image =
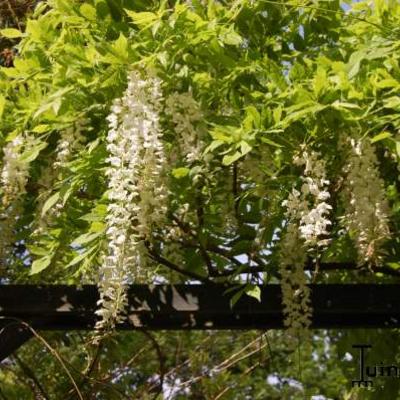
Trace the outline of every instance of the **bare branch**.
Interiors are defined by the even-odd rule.
[[[43,398],[47,400],[51,400],[45,389],[36,376],[33,370],[26,364],[15,354],[14,353],[13,357],[20,368],[30,380],[32,380],[35,385]]]

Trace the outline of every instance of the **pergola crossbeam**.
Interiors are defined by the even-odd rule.
[[[232,294],[241,287],[220,284],[200,285],[130,285],[128,296],[129,303],[127,320],[116,329],[177,330],[214,329],[283,329],[283,320],[281,298],[281,289],[279,285],[261,286],[261,302],[244,294],[232,309],[230,302]],[[0,360],[8,356],[30,337],[29,332],[18,325],[18,320],[23,321],[37,330],[93,330],[96,320],[95,312],[99,295],[96,286],[85,286],[81,287],[57,285],[51,286],[17,285],[5,285],[0,287]],[[334,284],[319,285],[311,285],[313,311],[312,328],[400,328],[400,286],[395,284],[387,285],[352,284],[346,285]]]

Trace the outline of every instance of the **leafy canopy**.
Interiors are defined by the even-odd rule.
[[[107,206],[107,120],[113,100],[122,96],[127,84],[127,71],[134,69],[153,69],[162,81],[163,96],[190,92],[201,109],[202,118],[195,127],[203,142],[202,157],[189,163],[178,144],[180,140],[171,117],[162,114],[163,140],[169,163],[165,173],[169,191],[168,219],[152,233],[153,268],[159,266],[156,274],[170,280],[194,278],[205,279],[225,273],[231,277],[253,265],[266,273],[263,279],[274,280],[278,275],[279,239],[286,222],[284,202],[293,187],[299,187],[302,169],[293,164],[293,157],[305,146],[319,152],[326,161],[333,208],[331,216],[330,243],[319,257],[322,263],[356,263],[354,232],[341,234],[344,209],[340,197],[342,169],[349,155],[339,147],[340,138],[363,136],[372,143],[378,156],[380,172],[391,208],[390,225],[392,236],[385,244],[385,266],[394,272],[398,267],[398,240],[399,206],[397,165],[400,154],[399,123],[399,84],[400,6],[397,1],[359,2],[345,14],[338,1],[291,2],[255,1],[190,2],[99,0],[86,2],[55,0],[38,5],[24,32],[11,28],[2,30],[1,35],[12,40],[20,40],[13,67],[0,68],[0,142],[3,149],[22,133],[32,139],[20,152],[18,162],[23,164],[29,177],[24,190],[8,202],[3,186],[3,246],[13,246],[2,261],[3,276],[12,281],[75,283],[96,271],[107,248],[106,224]],[[81,122],[82,145],[72,152],[61,168],[54,168],[62,132],[75,127]],[[358,279],[356,274],[344,273],[320,273],[319,279]],[[169,269],[163,259],[172,254],[183,275]],[[18,202],[18,212],[10,212],[10,203]],[[178,237],[170,238],[168,231],[180,229]],[[249,284],[257,282],[258,276],[246,276]],[[370,279],[386,279],[380,272]]]

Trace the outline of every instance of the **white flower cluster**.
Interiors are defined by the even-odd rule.
[[[380,247],[385,240],[389,238],[390,232],[388,223],[389,219],[389,205],[385,196],[384,181],[379,177],[378,162],[372,145],[368,139],[350,139],[350,154],[344,170],[346,178],[343,194],[343,198],[345,206],[345,214],[343,218],[343,222],[347,230],[355,235],[355,242],[358,253],[359,264],[370,262],[379,262],[381,258]]]
[[[284,324],[287,329],[287,333],[290,339],[298,339],[307,335],[307,330],[310,326],[312,314],[312,309],[310,297],[310,290],[307,285],[307,278],[304,272],[304,267],[307,257],[304,241],[300,236],[299,226],[296,222],[292,221],[288,223],[286,232],[281,241],[281,257],[280,266],[282,299],[284,318]]]
[[[196,123],[202,119],[202,114],[199,105],[190,92],[184,93],[177,93],[175,92],[166,99],[166,106],[165,111],[167,115],[171,117],[175,126],[175,130],[178,135],[178,141],[181,151],[184,155],[187,161],[190,163],[200,159],[203,146],[199,137],[199,132],[196,128]]]
[[[327,218],[332,207],[325,202],[330,196],[326,186],[330,183],[326,178],[325,161],[320,159],[320,155],[316,152],[304,150],[301,154],[294,158],[294,165],[304,166],[304,172],[301,177],[302,183],[301,192],[293,188],[287,199],[282,205],[287,208],[285,215],[287,219],[287,228],[281,242],[280,271],[281,276],[282,298],[285,320],[285,325],[288,329],[289,337],[298,337],[305,334],[310,324],[312,312],[310,300],[310,292],[307,286],[307,278],[304,271],[304,265],[307,259],[307,249],[320,248],[326,244],[328,240],[320,238],[328,234],[327,229],[332,222]]]
[[[299,228],[301,233],[301,237],[305,240],[305,244],[309,247],[321,247],[327,245],[327,240],[321,240],[320,237],[328,234],[327,230],[331,222],[328,217],[332,206],[326,202],[330,197],[328,190],[328,186],[330,181],[326,179],[326,163],[317,152],[302,151],[301,155],[294,157],[294,164],[300,166],[304,166],[304,174],[301,178],[303,182],[301,188],[301,193],[293,189],[287,203],[288,210],[294,217],[293,213],[300,217]]]
[[[152,229],[163,221],[167,207],[167,191],[163,175],[166,166],[159,119],[162,97],[160,79],[149,75],[143,79],[141,73],[135,71],[129,74],[128,87],[122,98],[115,100],[108,118],[110,129],[107,138],[107,149],[109,153],[107,174],[109,178],[109,201],[107,220],[108,252],[100,271],[100,308],[96,313],[103,318],[97,325],[98,329],[109,328],[123,319],[123,314],[126,304],[126,287],[131,271],[135,277],[139,272],[145,255],[144,240],[149,240]]]
[[[34,140],[30,135],[22,134],[16,137],[4,147],[3,167],[1,172],[2,198],[3,205],[6,207],[12,202],[26,193],[25,187],[29,176],[29,163],[20,159],[24,152],[28,151],[34,144]]]
[[[3,211],[0,215],[1,222],[0,225],[0,265],[5,266],[10,250],[10,245],[14,239],[13,231],[15,224],[19,217],[21,209],[19,200],[26,192],[26,186],[29,176],[29,162],[23,160],[22,157],[24,153],[29,151],[35,144],[34,138],[28,134],[24,133],[17,136],[4,147],[3,167],[1,173],[1,179],[2,199]]]
[[[39,188],[37,208],[37,217],[36,228],[33,234],[43,234],[55,217],[60,217],[62,210],[64,207],[62,200],[57,201],[51,209],[47,211],[46,215],[42,216],[42,210],[46,200],[51,193],[55,182],[60,179],[59,175],[66,166],[68,162],[72,159],[73,155],[80,151],[84,147],[85,137],[81,134],[87,124],[86,120],[80,119],[75,124],[60,132],[60,138],[58,141],[55,152],[55,156],[48,160],[48,165],[44,168],[38,181]]]
[[[61,131],[60,138],[57,144],[56,153],[56,160],[54,164],[54,168],[64,168],[67,162],[71,160],[71,155],[83,147],[83,144],[85,139],[82,132],[85,127],[85,120],[79,120],[76,124]]]
[[[37,182],[38,187],[39,187],[37,199],[37,207],[35,219],[35,225],[36,227],[33,232],[33,235],[39,235],[44,233],[49,226],[51,222],[53,214],[52,210],[48,210],[47,215],[42,215],[43,207],[47,199],[51,193],[53,189],[54,182],[56,181],[58,174],[58,170],[54,166],[55,161],[55,157],[50,157],[47,165],[41,168],[41,172],[40,177]],[[59,203],[62,208],[62,204],[63,203],[59,202],[54,206],[57,207]]]

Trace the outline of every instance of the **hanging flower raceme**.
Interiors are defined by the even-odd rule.
[[[26,192],[26,185],[28,181],[30,164],[29,159],[24,159],[24,155],[29,154],[30,150],[38,143],[30,134],[24,133],[17,136],[3,148],[4,156],[2,161],[3,165],[1,173],[1,192],[0,235],[0,264],[5,266],[7,257],[10,253],[10,246],[14,239],[13,233],[15,224],[21,213],[21,206],[20,201]]]
[[[56,202],[51,208],[47,210],[45,215],[42,214],[44,204],[51,194],[56,181],[63,178],[63,171],[76,154],[84,147],[85,138],[82,133],[86,126],[88,121],[82,119],[60,132],[60,136],[55,151],[55,156],[48,159],[48,164],[42,168],[41,175],[38,181],[39,190],[37,200],[37,219],[34,234],[43,234],[49,226],[54,221],[54,217],[59,217],[64,206],[61,199]]]
[[[127,90],[122,98],[115,100],[108,118],[110,128],[107,138],[107,149],[109,153],[107,175],[109,179],[109,188],[108,195],[110,202],[106,219],[107,223],[108,252],[101,267],[99,284],[100,294],[100,308],[97,312],[103,319],[97,323],[97,328],[102,329],[112,328],[115,324],[122,321],[126,302],[126,287],[129,282],[140,274],[146,259],[145,241],[151,241],[152,230],[163,222],[167,207],[167,191],[163,172],[166,166],[159,119],[162,97],[160,79],[150,75],[143,77],[141,73],[134,71],[129,76]]]
[[[86,120],[78,120],[75,124],[63,130],[60,134],[60,138],[57,144],[56,153],[56,160],[54,164],[54,168],[65,168],[66,164],[70,161],[73,154],[82,149],[85,138],[82,134],[86,124]]]
[[[284,324],[287,329],[288,336],[291,338],[298,338],[305,335],[311,322],[312,310],[310,296],[310,291],[307,285],[307,278],[304,271],[304,266],[307,258],[306,249],[296,222],[289,222],[284,236],[281,242],[281,256],[280,265],[281,285],[284,320]]]
[[[390,232],[388,223],[389,219],[389,205],[385,196],[384,183],[379,174],[378,165],[378,161],[373,146],[368,139],[349,139],[350,154],[344,169],[346,177],[344,188],[342,195],[345,207],[345,214],[343,218],[343,223],[349,232],[354,235],[354,239],[358,254],[359,265],[370,262],[379,263],[382,255],[381,245],[389,238]]]
[[[305,168],[301,178],[302,182],[301,192],[293,188],[287,199],[283,204],[286,208],[285,216],[287,220],[286,231],[281,242],[280,268],[281,280],[283,309],[285,318],[285,325],[288,329],[289,337],[296,338],[303,336],[310,324],[312,312],[310,297],[310,291],[307,285],[307,277],[304,271],[304,266],[307,259],[307,250],[319,249],[327,243],[326,237],[328,228],[331,223],[328,218],[331,207],[325,200],[329,199],[330,195],[327,189],[329,182],[326,178],[325,163],[317,152],[304,151],[294,158],[294,164]]]
[[[322,247],[327,244],[327,239],[320,239],[328,234],[328,229],[332,222],[328,217],[332,207],[326,202],[330,197],[328,186],[330,182],[326,177],[326,164],[324,160],[319,158],[321,156],[316,152],[310,152],[304,151],[302,154],[294,158],[294,164],[300,166],[304,166],[304,174],[301,178],[303,182],[301,189],[301,199],[299,213],[300,219],[299,228],[306,245],[311,248]]]
[[[24,161],[22,158],[23,154],[30,150],[30,149],[34,144],[34,140],[30,135],[24,134],[19,135],[6,145],[4,149],[3,166],[1,174],[2,194],[2,202],[4,207],[8,207],[12,202],[21,197],[27,192],[25,188],[29,175],[29,162]]]
[[[166,107],[165,112],[172,120],[175,126],[175,131],[178,136],[178,141],[181,151],[187,162],[191,163],[200,159],[202,153],[203,147],[198,129],[196,129],[196,124],[202,119],[202,115],[199,104],[195,100],[190,92],[186,93],[177,93],[175,92],[166,99]]]

